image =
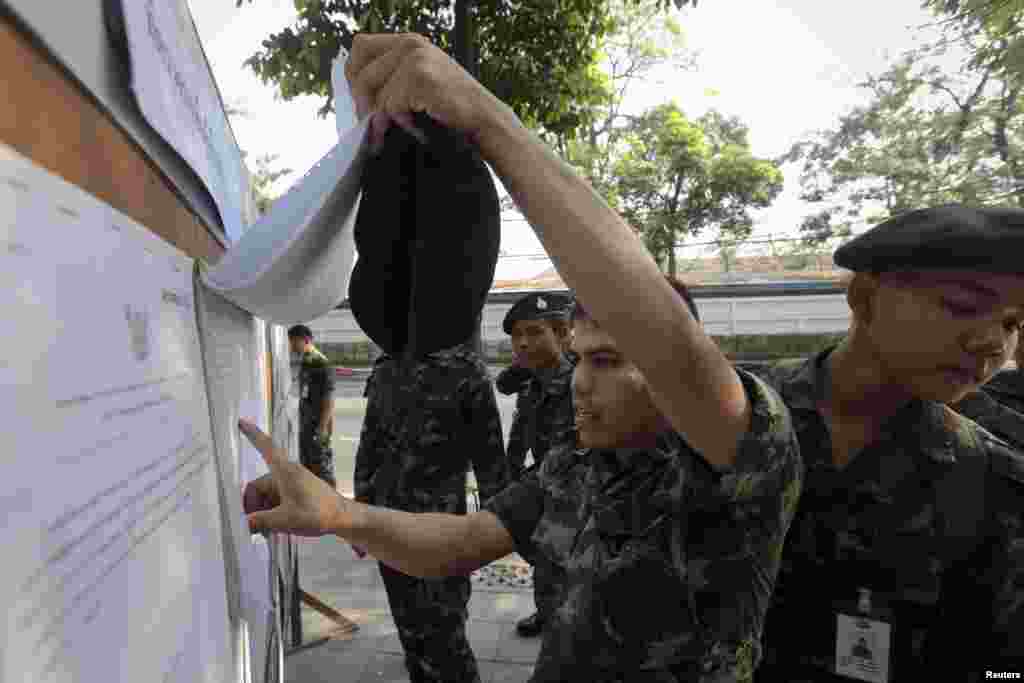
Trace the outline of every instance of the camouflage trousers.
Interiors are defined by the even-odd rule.
[[[481,683],[476,660],[466,636],[467,607],[471,592],[470,577],[448,577],[441,579],[423,579],[411,577],[379,563],[380,572],[385,585],[392,614],[405,655],[405,662],[412,683]]]
[[[560,593],[561,583],[559,569],[551,564],[547,559],[532,558],[531,563],[533,567],[533,586],[536,611],[543,621],[547,622],[560,604]]]
[[[323,442],[315,432],[309,433],[300,433],[299,444],[300,463],[321,479],[333,487],[337,487],[334,471],[333,453],[329,441]]]

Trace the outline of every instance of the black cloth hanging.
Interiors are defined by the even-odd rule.
[[[462,137],[420,113],[414,120],[429,140],[423,145],[395,124],[388,130],[380,153],[368,160],[362,176],[362,197],[354,233],[358,259],[349,284],[349,302],[355,319],[364,332],[387,353],[425,354],[464,343],[471,337],[493,281],[500,243],[500,207],[493,177],[476,149]]]

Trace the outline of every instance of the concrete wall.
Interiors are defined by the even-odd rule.
[[[707,332],[715,337],[746,338],[782,337],[836,335],[846,331],[849,324],[849,310],[843,293],[775,296],[697,296],[696,301]],[[309,323],[317,344],[344,356],[347,362],[361,363],[371,361],[375,356],[373,345],[358,326],[350,310],[342,308]],[[485,306],[482,327],[483,341],[492,360],[499,361],[511,350],[508,336],[502,330],[502,322],[513,301],[491,301]]]

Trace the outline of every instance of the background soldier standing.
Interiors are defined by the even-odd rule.
[[[314,346],[312,331],[306,325],[297,325],[290,328],[288,333],[291,350],[299,359],[296,381],[294,385],[299,393],[299,420],[300,424],[299,439],[300,462],[332,487],[336,486],[332,451],[330,439],[333,431],[334,400],[335,380],[327,357]]]
[[[513,364],[530,372],[518,389],[516,409],[510,431],[507,453],[511,480],[519,480],[524,474],[527,451],[532,454],[534,465],[539,465],[555,439],[574,438],[574,417],[571,402],[571,377],[573,364],[565,352],[569,334],[568,319],[571,301],[567,296],[556,294],[530,294],[519,300],[507,313],[503,322],[503,330],[511,336],[514,354]]]
[[[503,330],[512,337],[514,356],[512,368],[528,373],[517,388],[516,408],[509,434],[507,454],[509,474],[512,481],[519,481],[526,470],[525,463],[527,452],[532,452],[533,467],[538,467],[554,443],[568,441],[574,444],[576,439],[571,393],[571,380],[574,365],[565,352],[569,336],[568,317],[572,300],[564,294],[528,294],[513,305],[504,318]],[[527,558],[534,567],[533,582],[536,612],[517,623],[518,634],[527,638],[538,635],[557,604],[557,570],[541,557]]]
[[[466,345],[405,360],[400,354],[379,357],[366,386],[367,407],[356,457],[354,480],[356,501],[412,512],[441,512],[461,515],[467,513],[466,488],[470,461],[484,501],[503,489],[507,481],[500,416],[486,366],[477,353]],[[469,575],[431,579],[411,577],[380,563],[380,569],[412,682],[469,683],[480,682],[477,664],[464,631],[471,588]]]

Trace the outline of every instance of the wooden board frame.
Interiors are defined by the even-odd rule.
[[[0,80],[0,140],[49,171],[58,175],[127,215],[192,258],[201,258],[212,264],[218,261],[224,250],[202,222],[174,191],[170,182],[144,152],[111,118],[88,93],[5,12],[0,15],[0,60],[9,65],[5,78]]]

